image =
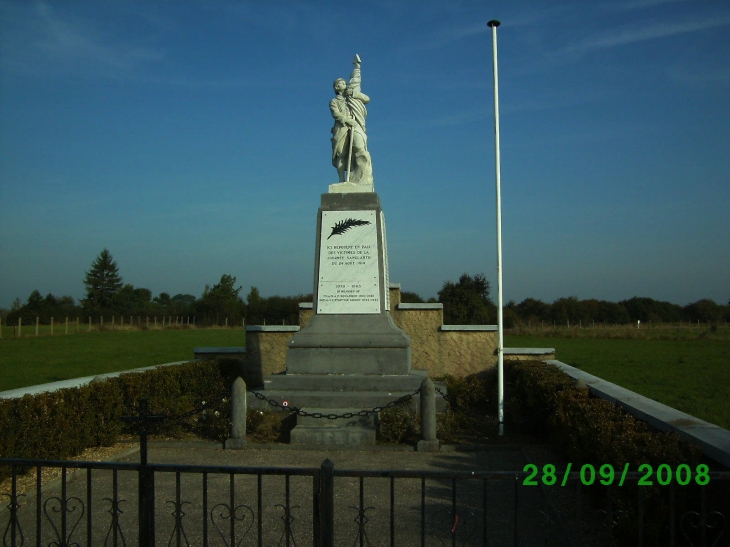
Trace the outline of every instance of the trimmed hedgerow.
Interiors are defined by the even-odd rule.
[[[619,474],[627,462],[631,471],[637,471],[642,464],[648,464],[655,470],[663,463],[676,470],[679,464],[688,464],[692,470],[701,462],[701,449],[682,441],[676,434],[658,432],[612,403],[591,396],[587,387],[577,387],[574,380],[556,367],[539,362],[513,362],[506,365],[507,376],[510,382],[511,402],[523,416],[529,416],[535,429],[550,438],[577,471],[585,464],[592,464],[597,471],[603,464],[610,464]],[[640,492],[636,483],[632,482],[614,490],[614,509],[621,512],[622,517],[615,532],[619,545],[631,545],[638,525],[637,498],[641,494],[644,504],[644,536],[646,544],[667,544],[669,531],[663,516],[669,511],[668,488],[646,487]],[[680,515],[692,503],[690,491],[679,489],[674,502]],[[606,490],[596,483],[587,489],[602,500]]]
[[[632,470],[636,470],[639,464],[648,463],[655,468],[661,464],[677,465],[681,463],[699,462],[700,449],[680,440],[676,434],[658,432],[612,403],[591,396],[587,387],[577,387],[573,379],[556,367],[539,362],[518,362],[506,364],[512,392],[511,401],[521,407],[523,414],[530,416],[535,429],[545,432],[573,462],[603,464],[607,463],[622,467],[626,463],[632,464]]]
[[[126,424],[121,420],[122,416],[135,415],[135,407],[139,398],[148,398],[150,414],[174,416],[190,413],[205,406],[206,410],[183,419],[166,420],[151,427],[149,433],[175,436],[184,431],[191,431],[220,440],[225,438],[230,430],[230,405],[229,396],[231,380],[235,373],[231,364],[206,361],[158,368],[140,373],[131,373],[76,388],[71,388],[14,399],[0,399],[0,457],[36,459],[64,459],[77,455],[89,447],[113,445],[121,433],[136,434],[136,426]],[[0,467],[0,481],[7,476],[8,470]]]

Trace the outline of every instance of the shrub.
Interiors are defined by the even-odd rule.
[[[120,418],[126,415],[135,415],[137,401],[141,398],[149,399],[149,413],[170,416],[189,415],[183,419],[166,420],[151,427],[149,433],[176,436],[185,431],[191,431],[221,440],[230,430],[229,378],[235,373],[231,366],[219,366],[216,361],[193,362],[172,367],[161,367],[141,373],[132,373],[79,387],[14,399],[0,399],[0,457],[34,459],[63,459],[75,456],[88,447],[113,445],[121,433],[136,434],[136,427],[124,423]],[[0,481],[8,475],[9,469],[0,467]],[[207,408],[204,414],[194,413],[203,407],[204,401]]]
[[[418,441],[420,430],[420,415],[410,413],[402,406],[397,406],[381,411],[378,416],[379,424],[379,441],[383,443],[414,443]]]
[[[597,470],[602,464],[611,464],[614,469],[621,469],[628,462],[632,471],[637,471],[639,465],[647,463],[654,469],[665,463],[675,470],[681,462],[693,468],[700,462],[701,450],[680,440],[677,435],[654,431],[645,423],[628,414],[612,403],[590,396],[588,389],[577,387],[571,378],[555,367],[539,362],[505,362],[513,394],[512,403],[517,405],[520,411],[534,420],[534,426],[551,439],[574,465],[593,464]],[[646,487],[642,493],[645,510],[645,537],[648,544],[665,544],[666,529],[659,515],[666,514],[668,505],[664,491],[659,487]],[[621,510],[626,517],[616,534],[629,544],[635,539],[629,536],[637,525],[636,500],[639,494],[638,486],[633,482],[614,492],[615,510]],[[685,507],[687,492],[681,490],[677,496],[677,507]],[[597,495],[604,490],[595,484],[588,490]]]

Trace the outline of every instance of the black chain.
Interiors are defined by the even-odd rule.
[[[437,386],[435,386],[435,390],[451,405],[455,408],[459,406],[456,400],[443,393]]]
[[[285,411],[294,413],[300,416],[307,417],[311,417],[317,419],[326,418],[332,420],[340,418],[348,419],[354,417],[364,417],[370,414],[375,414],[387,409],[406,403],[416,395],[421,391],[417,390],[410,394],[401,397],[391,402],[384,406],[379,406],[369,410],[363,410],[356,412],[349,412],[341,414],[324,414],[319,412],[309,413],[297,407],[284,406],[277,401],[270,399],[258,392],[250,390],[248,391],[262,401],[266,401],[269,405],[280,408]]]
[[[450,397],[444,393],[437,387],[435,387],[435,390],[450,404],[453,411],[456,411],[468,416],[474,417],[475,418],[480,416],[471,412],[468,412],[462,408],[460,406],[456,399]],[[489,402],[488,398],[485,402]]]

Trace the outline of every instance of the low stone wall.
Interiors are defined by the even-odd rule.
[[[244,379],[249,387],[262,386],[264,378],[270,375],[286,371],[287,340],[301,328],[297,326],[281,326],[246,326],[246,348],[245,371]]]
[[[442,325],[439,330],[439,343],[440,349],[439,360],[435,362],[428,362],[429,375],[439,376],[437,375],[449,374],[459,377],[468,376],[495,367],[497,363],[496,349],[498,344],[497,327],[490,325]]]
[[[555,359],[555,348],[504,348],[503,355],[503,360],[529,361],[540,360],[542,361]]]
[[[437,374],[445,374],[445,372],[436,373],[436,370],[445,368],[442,352],[442,339],[440,328],[443,323],[443,309],[442,304],[397,304],[391,315],[395,324],[410,336],[412,343],[412,368],[429,371],[430,376]]]
[[[391,316],[395,324],[411,337],[412,369],[428,371],[430,378],[447,374],[461,377],[471,375],[496,366],[498,338],[497,325],[443,325],[443,303],[402,303],[400,284],[391,284],[389,288]],[[258,381],[266,376],[286,370],[287,339],[295,332],[306,327],[313,314],[313,303],[299,303],[299,326],[247,326],[247,352],[246,365],[249,377]],[[505,348],[504,359],[555,359],[555,351],[551,348]]]

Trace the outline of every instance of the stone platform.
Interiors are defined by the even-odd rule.
[[[339,414],[353,413],[378,407],[384,407],[393,401],[416,392],[427,375],[427,371],[412,371],[408,374],[383,375],[369,374],[280,374],[266,377],[264,388],[256,391],[281,405],[286,401],[290,407],[296,407],[308,413]],[[374,445],[376,438],[376,414],[370,414],[366,417],[329,419],[297,416],[297,426],[292,430],[291,439],[292,444],[337,445]],[[408,412],[415,413],[419,407],[419,395],[415,394],[404,407]],[[269,404],[251,396],[249,407],[255,409],[272,408]],[[438,412],[446,412],[448,405],[444,398],[436,394],[436,407]],[[436,386],[446,394],[446,386],[436,381]]]

